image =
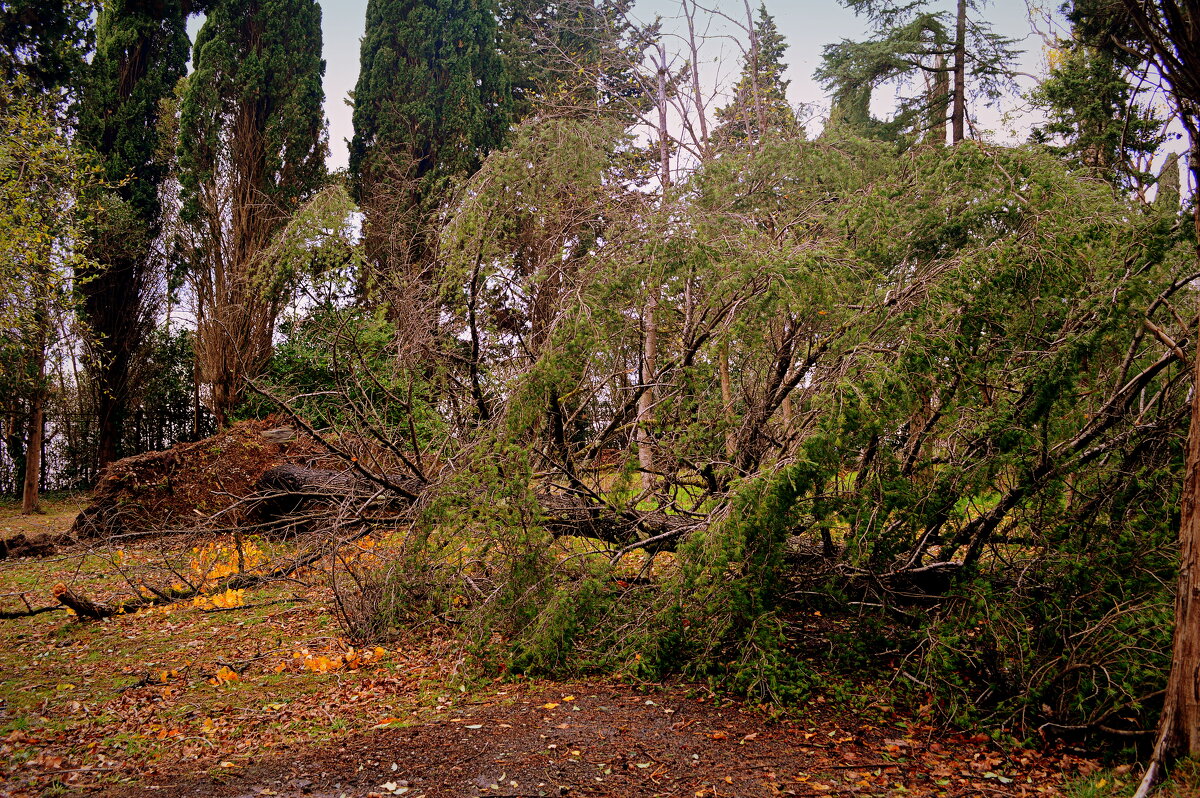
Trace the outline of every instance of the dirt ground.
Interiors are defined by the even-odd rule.
[[[801,795],[924,796],[1067,795],[1078,798],[1127,794],[1138,774],[1128,766],[1102,771],[1095,756],[1061,745],[1040,751],[1002,746],[983,734],[934,728],[931,715],[904,715],[883,703],[878,686],[830,680],[830,689],[782,718],[694,684],[638,685],[605,680],[565,683],[469,677],[452,630],[427,626],[388,647],[354,648],[342,637],[319,570],[238,594],[148,609],[98,622],[80,621],[57,608],[34,616],[0,620],[0,795],[209,796],[536,796],[738,796]],[[110,550],[80,548],[49,557],[0,561],[0,612],[53,606],[50,587],[61,580],[102,601],[128,588],[120,576],[134,564],[160,557],[179,541],[161,540]],[[50,507],[60,526],[69,522],[71,505]],[[19,515],[4,521],[20,527]]]
[[[249,765],[194,777],[167,774],[148,781],[144,788],[180,796],[414,796],[622,796],[937,795],[941,796],[1054,794],[1065,776],[1097,767],[1091,761],[1070,755],[1049,758],[1029,752],[1003,753],[984,736],[939,735],[930,727],[895,722],[865,723],[818,707],[801,719],[768,722],[762,712],[688,685],[634,689],[626,685],[588,682],[515,686],[493,691],[484,700],[466,701],[440,720],[399,729],[376,729],[320,747],[277,752]],[[130,795],[119,787],[104,795]]]

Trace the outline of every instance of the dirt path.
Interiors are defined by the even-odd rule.
[[[1048,757],[1030,752],[1007,756],[982,736],[937,737],[929,727],[857,723],[825,713],[794,721],[768,722],[761,713],[693,688],[678,687],[639,692],[624,686],[580,683],[528,690],[499,691],[489,701],[458,707],[450,717],[416,726],[383,729],[343,738],[326,746],[279,751],[243,769],[215,769],[202,776],[164,775],[137,787],[109,789],[104,795],[239,796],[311,796],[325,798],[388,796],[661,796],[888,795],[947,796],[1055,794],[1064,777],[1095,768],[1092,762],[1070,756]]]

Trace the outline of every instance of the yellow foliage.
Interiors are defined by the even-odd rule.
[[[245,589],[227,589],[222,593],[217,593],[210,596],[196,596],[193,600],[194,606],[206,609],[218,608],[229,609],[244,606],[245,602],[244,597]]]
[[[240,681],[240,675],[227,666],[222,666],[216,673],[211,683],[219,685]]]
[[[374,664],[387,655],[386,649],[377,646],[372,649],[357,650],[351,646],[344,653],[314,654],[304,647],[292,653],[292,661],[298,664],[302,669],[317,673],[326,673],[341,670],[354,670]],[[288,660],[283,660],[273,668],[275,673],[280,673],[288,669]]]
[[[333,670],[339,669],[343,664],[340,657],[336,657],[332,659],[323,655],[305,659],[305,666],[314,672],[323,673]]]
[[[266,562],[267,556],[253,539],[242,540],[240,557],[236,545],[213,541],[201,547],[193,548],[189,565],[198,582],[204,586],[244,571],[250,571]]]

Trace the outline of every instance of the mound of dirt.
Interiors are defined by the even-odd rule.
[[[240,422],[214,436],[196,442],[179,444],[167,450],[144,453],[114,462],[104,470],[95,489],[92,503],[77,516],[70,533],[77,539],[90,539],[157,529],[189,528],[252,493],[255,485],[266,470],[283,463],[308,463],[318,459],[321,454],[310,440],[282,431],[279,418],[269,419]]]

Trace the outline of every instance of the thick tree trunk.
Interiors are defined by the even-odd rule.
[[[107,391],[101,389],[102,393],[97,404],[98,427],[97,458],[97,475],[106,466],[120,458],[120,443],[124,426],[125,408],[124,403],[109,396]]]
[[[950,75],[946,69],[944,56],[939,55],[936,62],[937,71],[933,75],[929,101],[930,107],[930,113],[928,137],[929,142],[939,146],[946,145],[947,123],[947,114],[950,96]]]
[[[1171,756],[1182,755],[1200,759],[1200,348],[1198,348],[1193,370],[1190,425],[1186,451],[1185,478],[1182,492],[1179,537],[1180,556],[1175,605],[1175,624],[1172,660],[1156,742],[1145,774],[1134,798],[1147,796],[1159,775],[1158,771]],[[1200,140],[1193,129],[1190,166],[1196,186],[1200,186]],[[1194,209],[1193,222],[1197,238],[1196,257],[1200,264],[1200,203]]]
[[[952,143],[956,144],[965,138],[965,126],[966,106],[965,99],[966,47],[966,0],[958,0],[954,57],[954,84],[952,126]]]
[[[22,496],[22,512],[27,514],[39,511],[39,494],[41,473],[44,423],[46,352],[48,338],[49,316],[48,301],[44,298],[39,300],[36,314],[35,369],[35,385],[30,400],[30,410]]]
[[[86,364],[96,386],[96,412],[98,425],[97,464],[99,470],[122,456],[120,449],[131,391],[133,359],[144,343],[147,329],[143,315],[143,288],[145,267],[136,256],[114,256],[106,262],[102,259],[105,253],[101,253],[96,269],[84,271],[84,281],[82,286],[84,315],[95,338]]]

